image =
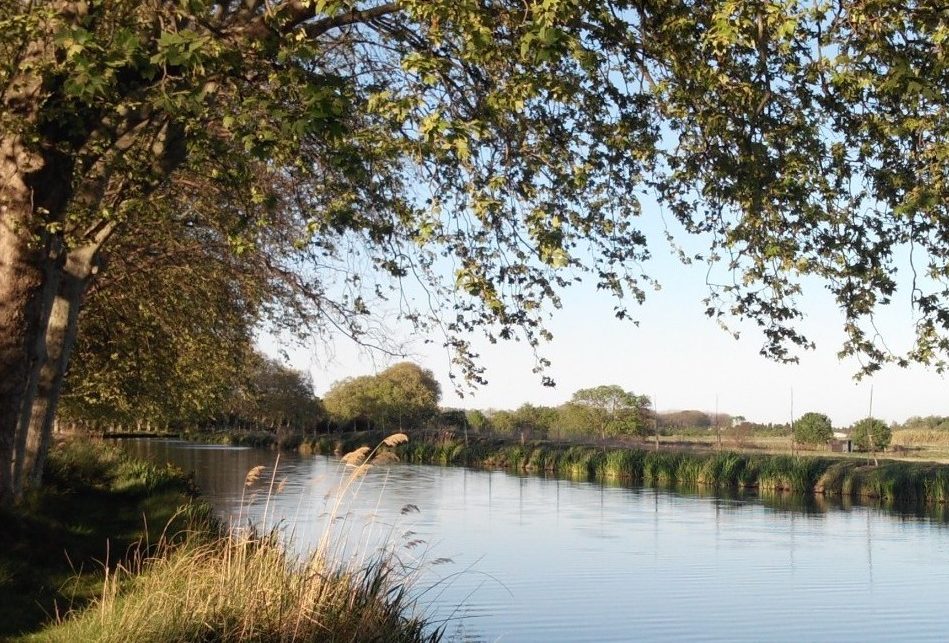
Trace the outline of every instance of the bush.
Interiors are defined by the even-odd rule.
[[[833,431],[831,422],[827,416],[821,413],[811,412],[805,414],[795,422],[793,426],[794,434],[794,440],[799,443],[813,445],[821,445],[832,439],[833,435]]]
[[[892,433],[890,428],[887,424],[880,420],[875,418],[865,418],[854,425],[851,430],[851,438],[855,447],[861,450],[867,451],[871,449],[876,450],[883,450],[890,444],[892,437]]]

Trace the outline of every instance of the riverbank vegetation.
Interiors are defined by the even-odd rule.
[[[893,458],[940,461],[949,459],[949,424],[938,417],[908,419],[904,424],[887,423],[868,417],[849,426],[834,426],[827,415],[812,410],[803,414],[792,423],[757,423],[739,415],[691,410],[655,412],[649,398],[615,385],[602,385],[578,390],[560,406],[545,406],[526,403],[515,409],[452,409],[438,406],[442,390],[430,371],[410,362],[401,362],[376,374],[345,379],[332,385],[324,400],[314,397],[304,375],[284,369],[280,371],[293,386],[270,386],[270,393],[250,395],[257,407],[268,409],[260,418],[283,418],[303,415],[298,409],[306,407],[314,420],[249,422],[236,419],[242,416],[212,417],[183,427],[180,433],[188,439],[241,446],[295,448],[311,436],[360,430],[451,431],[464,435],[510,439],[585,442],[635,441],[644,439],[671,449],[706,449],[793,454],[799,452],[816,454],[838,450],[882,452]],[[864,438],[864,425],[875,427],[873,442]],[[279,368],[270,361],[271,371]]]
[[[759,491],[825,495],[853,499],[876,499],[899,504],[949,503],[949,465],[929,463],[886,461],[873,465],[855,457],[803,456],[740,453],[728,451],[654,450],[643,447],[627,446],[622,447],[529,441],[524,443],[496,438],[464,437],[442,433],[413,437],[412,441],[396,448],[395,452],[403,461],[422,464],[474,466],[594,481],[609,481],[691,487],[698,485],[729,489],[751,489]],[[305,441],[300,448],[307,453],[338,454],[377,439],[376,434],[354,433],[341,436],[325,436]]]
[[[210,515],[208,506],[194,499],[191,481],[179,470],[130,459],[118,446],[95,441],[73,440],[58,444],[51,453],[48,482],[42,492],[33,493],[15,510],[4,511],[0,546],[0,638],[71,642],[75,641],[296,640],[356,641],[367,640],[418,641],[439,639],[440,633],[414,614],[406,570],[384,551],[357,568],[340,565],[327,550],[334,542],[304,558],[290,553],[280,535],[249,530],[226,531]],[[250,473],[247,484],[260,483],[263,471]]]
[[[102,592],[88,609],[41,633],[44,641],[70,643],[75,641],[118,642],[134,640],[148,642],[211,640],[228,641],[389,641],[398,642],[438,640],[439,632],[427,632],[424,620],[409,615],[414,607],[401,571],[387,558],[379,558],[358,569],[339,568],[316,554],[303,558],[290,554],[277,535],[262,536],[243,531],[209,540],[203,532],[174,547],[161,546],[147,559],[116,569],[104,583]]]
[[[181,528],[188,519],[206,515],[206,507],[191,500],[192,490],[190,481],[181,471],[131,460],[116,446],[84,439],[58,444],[51,452],[44,488],[27,495],[18,507],[2,510],[0,536],[0,638],[35,629],[49,619],[85,605],[97,595],[102,585],[105,569],[124,559],[135,543],[157,543],[167,528],[171,534]]]

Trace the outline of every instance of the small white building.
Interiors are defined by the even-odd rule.
[[[830,447],[832,452],[840,452],[851,453],[853,449],[852,441],[848,433],[841,431],[833,431],[833,437],[829,442]]]

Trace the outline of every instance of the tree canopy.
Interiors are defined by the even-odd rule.
[[[571,404],[583,410],[587,421],[603,439],[612,435],[634,435],[644,433],[647,429],[645,417],[650,401],[648,397],[634,394],[617,385],[601,385],[596,387],[578,390],[572,395]]]
[[[308,374],[287,367],[279,361],[254,351],[247,356],[240,374],[221,403],[211,409],[213,413],[208,422],[237,421],[247,421],[270,428],[286,427],[296,430],[311,430],[324,426],[328,418],[322,402],[315,396],[312,382]]]
[[[337,424],[364,428],[375,427],[385,430],[402,430],[422,428],[438,414],[438,403],[441,393],[440,386],[430,371],[405,361],[388,368],[377,375],[348,378],[334,384],[324,398],[325,407]]]
[[[851,429],[851,438],[855,447],[865,451],[879,451],[884,449],[889,445],[892,438],[892,432],[889,426],[883,421],[876,418],[869,417],[855,423]]]
[[[812,445],[818,445],[825,444],[833,438],[833,430],[831,421],[827,416],[821,413],[813,412],[807,412],[793,423],[793,433],[795,442]]]
[[[136,217],[157,196],[189,185],[211,196],[237,192],[255,206],[223,236],[238,254],[256,240],[242,231],[270,229],[274,216],[293,215],[303,226],[269,267],[300,294],[286,309],[307,319],[315,331],[333,328],[371,344],[382,337],[367,320],[383,298],[452,352],[458,371],[477,381],[483,377],[467,333],[484,331],[492,341],[521,335],[534,346],[550,336],[543,321],[564,287],[584,273],[617,298],[618,317],[654,283],[645,266],[652,252],[641,217],[641,195],[651,193],[687,232],[699,235],[709,251],[681,256],[718,265],[706,311],[715,318],[751,318],[764,332],[763,354],[786,361],[811,342],[799,327],[801,280],[815,276],[831,291],[844,315],[844,353],[861,357],[865,373],[887,361],[944,364],[949,350],[949,216],[946,8],[934,0],[734,3],[538,0],[483,3],[451,0],[345,1],[182,0],[0,1],[0,382],[0,499],[9,499],[21,476],[31,417],[47,416],[34,401],[57,398],[78,308],[107,251],[120,242],[135,243]],[[917,342],[905,351],[891,351],[877,337],[872,316],[895,295],[902,254],[909,253]],[[422,283],[421,305],[399,297],[408,279]],[[193,218],[218,219],[225,210],[209,203],[194,209]]]

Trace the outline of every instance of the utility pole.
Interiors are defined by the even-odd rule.
[[[655,449],[658,453],[660,444],[659,437],[659,419],[656,398],[655,394],[652,399],[653,406],[654,420],[654,429]]]
[[[722,441],[720,421],[719,414],[719,397],[716,393],[715,402],[715,425],[717,437],[718,449],[719,453],[722,449]]]
[[[792,456],[795,455],[795,451],[794,426],[794,406],[793,387],[791,387],[790,392],[790,426],[791,432],[790,436],[791,444],[791,452]]]

